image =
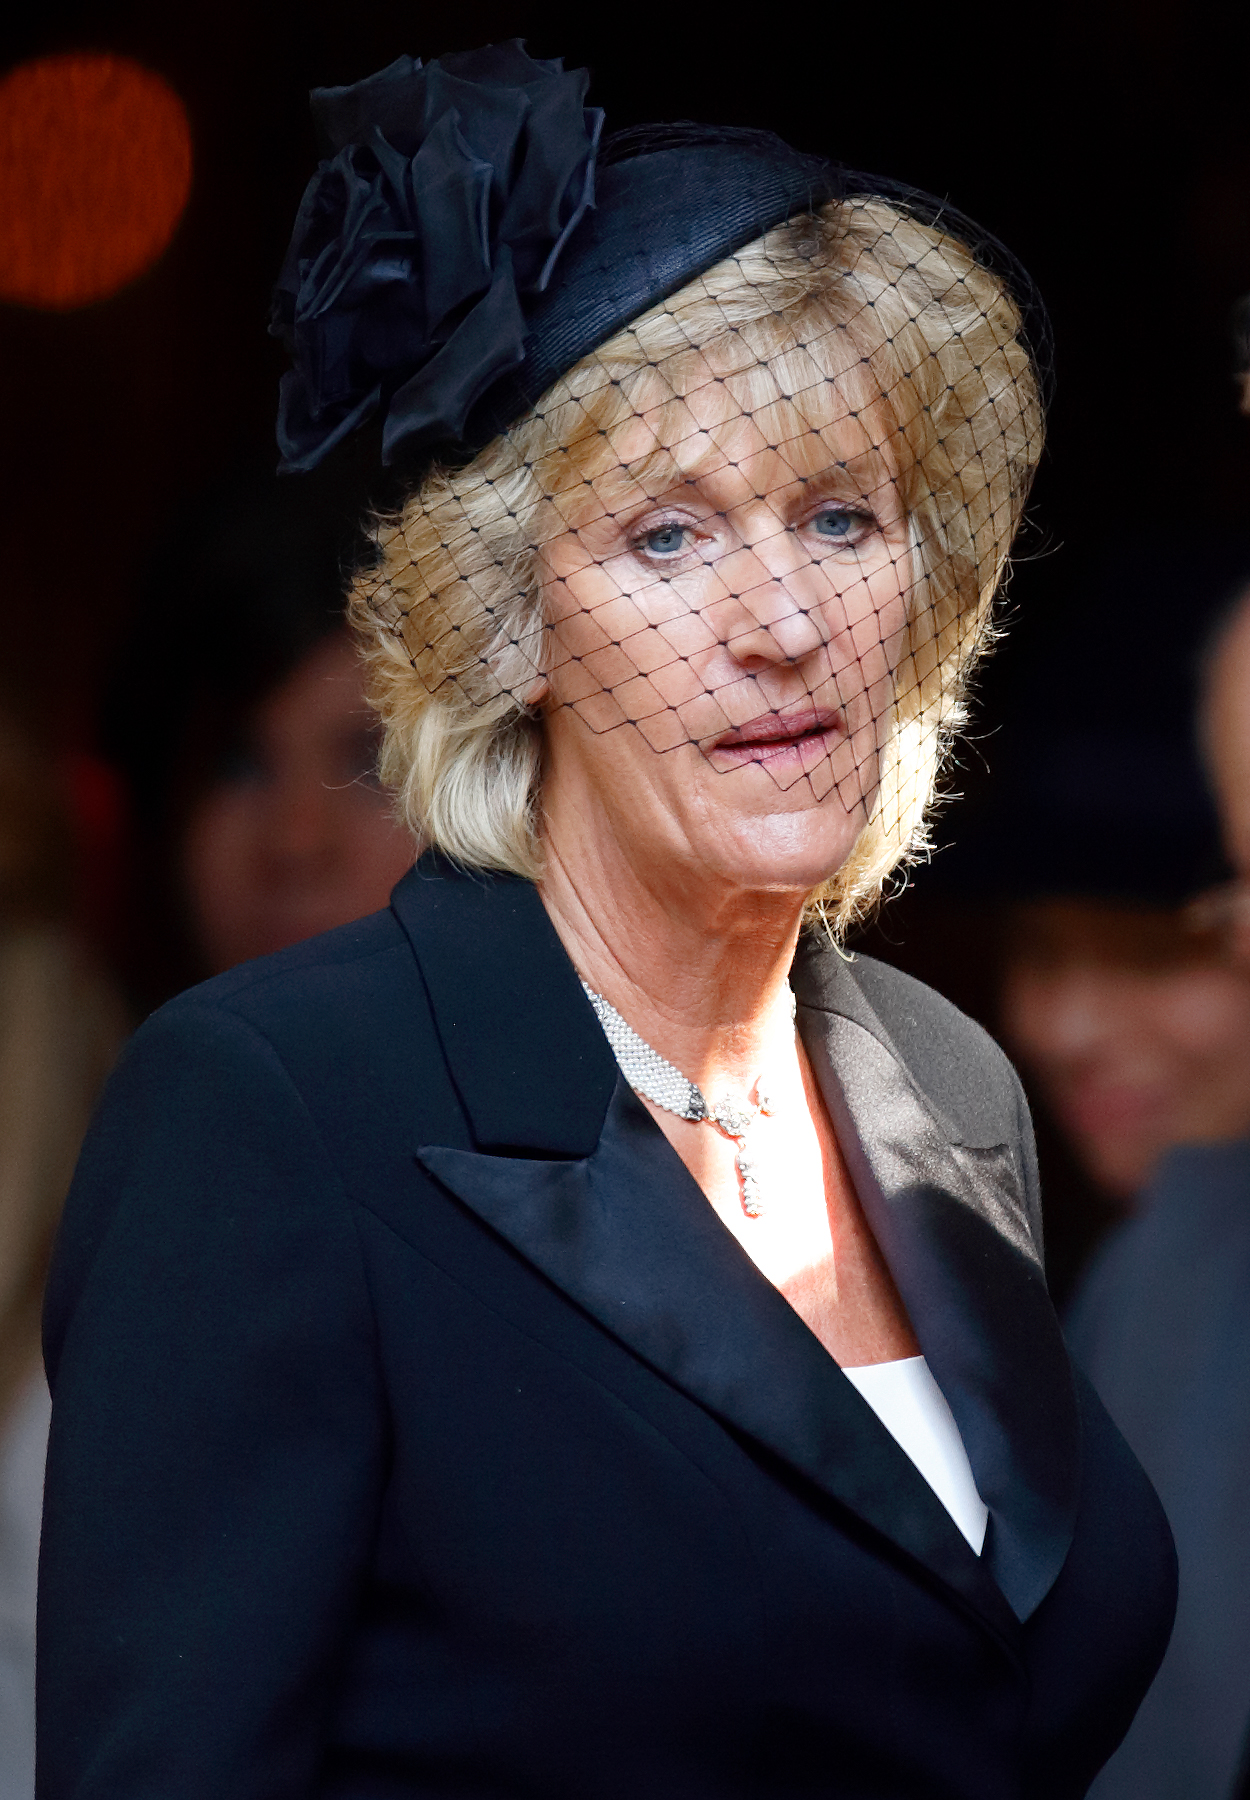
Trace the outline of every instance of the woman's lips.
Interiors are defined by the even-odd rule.
[[[750,763],[773,764],[783,760],[797,762],[806,769],[831,752],[835,741],[845,729],[842,715],[834,709],[810,707],[790,715],[767,714],[724,733],[709,746],[708,753],[721,767],[732,768]]]

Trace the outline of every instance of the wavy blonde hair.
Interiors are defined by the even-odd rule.
[[[908,621],[869,814],[846,862],[809,899],[808,910],[839,934],[875,906],[892,871],[926,848],[926,816],[946,750],[962,719],[968,672],[992,635],[991,612],[1041,449],[1043,424],[1037,373],[1022,337],[1020,312],[1006,287],[961,241],[875,197],[845,199],[772,230],[631,323],[557,381],[531,412],[460,469],[436,467],[396,513],[373,520],[374,561],[353,582],[349,613],[364,645],[371,697],[385,728],[380,769],[414,832],[465,866],[541,875],[543,723],[526,700],[542,667],[544,625],[537,553],[576,521],[578,497],[617,460],[613,437],[663,390],[680,397],[692,360],[740,372],[735,393],[746,410],[784,398],[801,412],[804,378],[795,379],[796,358],[821,379],[849,383],[862,418],[874,410],[888,418],[887,457],[894,465],[908,514],[913,566]]]

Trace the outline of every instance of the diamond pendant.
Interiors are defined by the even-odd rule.
[[[748,1217],[755,1218],[761,1216],[764,1210],[760,1187],[755,1172],[756,1164],[748,1154],[744,1146],[739,1146],[735,1161],[742,1186],[741,1200],[744,1212]]]
[[[756,1109],[743,1106],[726,1096],[719,1099],[713,1107],[712,1116],[718,1126],[729,1136],[736,1139],[743,1138],[753,1122]]]
[[[748,1153],[744,1139],[760,1115],[773,1113],[773,1104],[761,1081],[756,1082],[756,1103],[740,1102],[726,1095],[711,1105],[699,1087],[642,1039],[613,1007],[583,980],[582,986],[609,1041],[618,1064],[633,1090],[676,1116],[692,1121],[712,1123],[736,1144],[736,1168],[741,1184],[741,1202],[746,1216],[757,1219],[766,1210],[754,1160]],[[794,997],[791,993],[791,1015],[794,1016]]]

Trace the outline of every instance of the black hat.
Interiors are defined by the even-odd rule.
[[[1048,372],[1048,331],[1043,310],[1025,273],[1002,246],[944,203],[910,188],[800,153],[768,131],[685,124],[634,128],[600,143],[602,114],[583,105],[589,77],[554,60],[535,60],[515,41],[422,64],[406,57],[352,87],[314,91],[312,106],[329,152],[306,191],[276,293],[271,330],[285,341],[295,366],[282,383],[278,433],[284,472],[311,469],[359,426],[381,415],[383,461],[477,450],[529,409],[558,377],[639,315],[771,228],[841,195],[878,195],[926,223],[938,223],[1006,278],[1022,308],[1034,358]]]

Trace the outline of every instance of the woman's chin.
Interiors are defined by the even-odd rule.
[[[807,894],[831,878],[845,864],[863,827],[862,814],[852,817],[840,808],[816,807],[802,811],[728,817],[719,831],[699,831],[697,845],[713,868],[735,887],[772,891],[785,890]]]

